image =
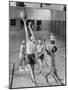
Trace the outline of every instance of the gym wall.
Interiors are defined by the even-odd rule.
[[[52,20],[51,25],[52,29],[51,27],[51,32],[55,33],[59,35],[65,36],[66,30],[65,26],[66,27],[65,15],[65,11],[56,11],[58,10],[54,11],[54,10],[50,13],[52,13]]]
[[[38,20],[42,20],[42,28],[40,28],[44,31],[50,31],[59,35],[61,35],[65,36],[65,32],[66,32],[65,28],[66,24],[65,19],[65,12],[64,11],[52,10],[43,9],[31,8],[26,8],[26,10],[28,18],[29,19],[35,20],[35,22]],[[20,22],[20,12],[23,11],[22,8],[14,7],[10,7],[9,10],[10,8],[9,13],[9,17],[10,15],[9,20],[12,19],[16,19],[16,25],[15,26],[11,26],[10,24],[10,29],[13,30],[20,30],[21,27]]]

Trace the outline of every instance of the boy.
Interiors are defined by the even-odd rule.
[[[21,62],[19,67],[19,71],[24,71],[24,69],[22,69],[22,62],[25,66],[25,40],[22,40],[22,44],[20,46],[20,50],[19,55]]]
[[[34,36],[31,26],[31,22],[29,22],[28,27],[30,31],[31,35],[29,37],[29,35],[26,23],[26,19],[23,19],[24,23],[25,30],[26,36],[26,53],[28,61],[27,59],[26,63],[27,61],[27,65],[29,69],[31,76],[32,81],[37,87],[37,84],[35,78],[35,71],[34,73],[35,63],[36,63],[35,60],[35,56],[34,49],[35,51],[35,46],[34,39],[35,41]]]
[[[58,84],[61,83],[59,84],[64,85],[61,81],[61,80],[58,75],[57,72],[57,71],[55,63],[55,54],[57,50],[57,48],[54,44],[54,46],[47,49],[45,44],[45,50],[47,53],[51,58],[51,69],[49,73],[47,73],[46,78],[46,80],[49,86],[48,76],[52,74],[52,75],[54,78],[57,84]],[[59,82],[60,83],[58,83],[58,82]]]
[[[38,45],[36,46],[37,50],[37,53],[38,61],[40,69],[40,74],[42,71],[42,65],[44,58],[44,45],[42,43],[41,39],[38,40]]]

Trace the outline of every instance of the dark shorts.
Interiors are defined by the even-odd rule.
[[[41,54],[39,57],[40,60],[41,58],[42,62],[44,58],[44,54]]]
[[[29,54],[27,55],[28,59],[28,64],[31,64],[32,65],[36,63],[35,58],[35,54]]]
[[[54,40],[50,42],[52,43],[50,44],[55,44],[55,40]]]

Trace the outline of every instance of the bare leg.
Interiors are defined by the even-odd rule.
[[[59,84],[56,77],[54,73],[52,73],[52,75],[57,84]]]
[[[46,82],[49,84],[47,85],[50,85],[48,80],[48,76],[53,73],[52,72],[51,70],[48,74],[47,72],[46,78]]]
[[[57,73],[57,71],[55,71],[54,74],[59,82],[60,82],[61,85],[64,85],[61,80]]]
[[[19,71],[22,71],[20,72],[25,71],[25,61],[26,60],[22,59],[21,60],[19,68]],[[22,69],[22,65],[23,63],[23,67]]]
[[[40,70],[40,74],[42,71],[42,63],[40,59],[38,59],[39,66]]]
[[[36,85],[35,77],[34,70],[34,66],[32,66],[28,64],[29,72],[30,70],[31,78],[32,82]]]
[[[38,86],[35,79],[35,72],[34,71],[35,65],[31,65],[33,73],[34,79],[34,81],[32,82],[34,82],[36,86]]]
[[[48,59],[46,55],[44,53],[44,65],[45,63],[48,69],[49,67],[49,66],[47,62],[47,58]]]

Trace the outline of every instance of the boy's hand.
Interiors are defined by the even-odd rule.
[[[31,27],[31,20],[28,25],[28,27]]]

